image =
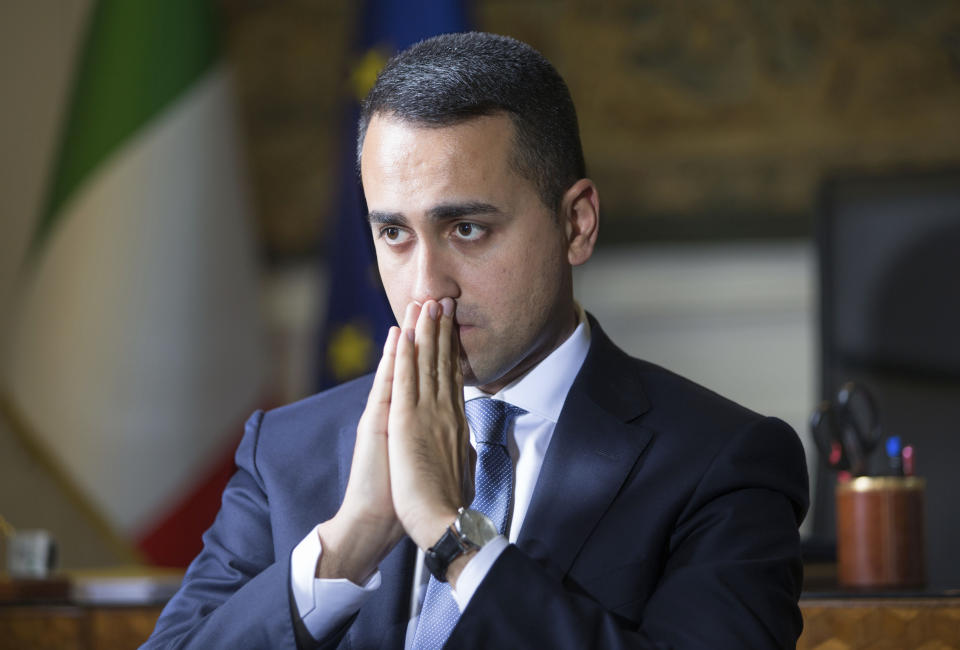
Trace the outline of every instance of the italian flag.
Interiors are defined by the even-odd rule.
[[[228,74],[219,58],[216,37],[217,18],[208,2],[197,0],[101,0],[93,9],[44,209],[38,218],[22,280],[3,385],[4,395],[26,435],[101,522],[153,564],[185,565],[199,549],[201,532],[212,523],[246,415],[262,401],[264,372],[257,275],[249,209]]]

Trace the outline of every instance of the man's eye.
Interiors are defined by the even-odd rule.
[[[457,223],[456,230],[457,234],[461,239],[470,241],[478,239],[482,236],[484,231],[482,227],[472,223]]]
[[[380,235],[387,243],[392,245],[401,243],[406,240],[407,234],[405,231],[398,227],[394,226],[386,226],[380,230]]]

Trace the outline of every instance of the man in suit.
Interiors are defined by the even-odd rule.
[[[364,104],[358,154],[381,277],[400,327],[391,329],[377,373],[292,405],[251,417],[237,454],[238,471],[224,492],[223,506],[178,594],[167,606],[148,645],[204,647],[432,647],[607,648],[793,648],[802,626],[797,605],[801,576],[797,528],[807,507],[807,476],[800,442],[785,423],[757,415],[654,365],[631,358],[618,349],[573,299],[571,268],[588,260],[598,235],[598,189],[586,177],[573,105],[562,79],[544,58],[523,43],[489,34],[457,34],[424,41],[390,60]]]

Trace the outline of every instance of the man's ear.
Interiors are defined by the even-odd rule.
[[[580,179],[565,192],[561,205],[560,218],[564,226],[566,236],[568,260],[572,266],[578,266],[586,262],[591,256],[598,236],[599,220],[599,200],[598,191],[594,183],[588,179]]]

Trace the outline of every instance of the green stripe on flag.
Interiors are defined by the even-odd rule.
[[[82,182],[123,142],[165,108],[211,66],[217,58],[217,16],[207,0],[100,0],[92,12],[85,45],[77,71],[65,127],[45,206],[32,239],[30,257],[34,257],[44,245],[60,216],[62,207]]]

